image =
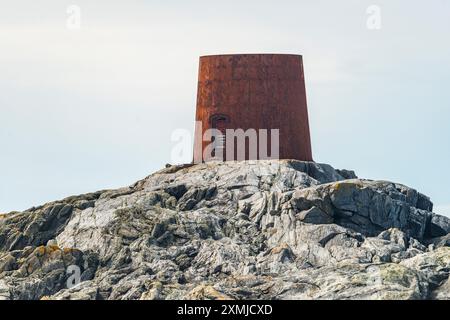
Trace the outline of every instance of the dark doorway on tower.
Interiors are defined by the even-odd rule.
[[[214,138],[214,150],[212,156],[220,158],[216,160],[226,160],[226,130],[228,126],[229,120],[229,116],[222,114],[213,114],[210,119],[211,124],[211,128],[219,130],[221,134]]]

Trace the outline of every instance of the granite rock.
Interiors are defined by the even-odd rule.
[[[391,182],[360,179],[351,170],[336,170],[329,165],[291,160],[214,163],[167,167],[128,187],[71,197],[21,212],[15,212],[0,216],[0,299],[257,299],[448,299],[450,260],[449,235],[450,219],[432,213],[433,204],[428,197],[409,187]]]

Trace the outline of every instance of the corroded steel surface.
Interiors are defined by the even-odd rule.
[[[280,129],[280,142],[279,155],[280,159],[292,159],[312,161],[312,157],[302,56],[298,55],[274,54],[240,54],[238,55],[217,55],[200,57],[196,117],[196,121],[201,121],[203,133],[208,128],[215,127],[222,130],[226,128],[233,129]],[[202,149],[210,142],[200,141],[197,134],[195,144],[202,143]]]

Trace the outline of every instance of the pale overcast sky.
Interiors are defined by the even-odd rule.
[[[195,108],[198,59],[199,55],[227,53],[290,53],[303,54],[314,157],[316,161],[328,163],[337,168],[354,169],[360,177],[389,180],[406,184],[430,196],[436,205],[436,212],[450,215],[450,40],[450,2],[445,0],[413,1],[400,0],[286,1],[130,1],[0,0],[0,212],[19,210],[74,194],[128,185],[171,162],[171,133],[177,128],[193,129]],[[381,10],[381,29],[367,28],[367,9],[374,4]],[[67,29],[68,8],[72,4],[81,9],[80,30]]]

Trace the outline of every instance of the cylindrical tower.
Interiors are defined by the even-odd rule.
[[[234,54],[232,55],[216,55],[200,57],[196,116],[197,123],[201,123],[201,129],[197,128],[194,145],[194,160],[202,156],[198,153],[203,151],[210,142],[202,139],[204,131],[213,127],[225,133],[225,129],[257,129],[279,129],[279,158],[312,161],[312,157],[302,56],[286,54]],[[259,158],[247,152],[246,159],[251,160]]]

